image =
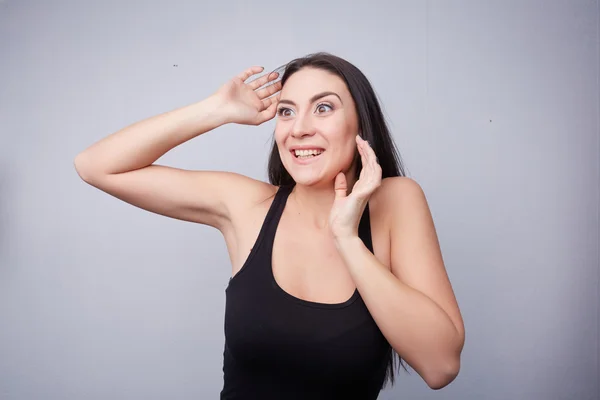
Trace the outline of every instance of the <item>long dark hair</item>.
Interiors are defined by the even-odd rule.
[[[356,106],[360,136],[369,142],[377,157],[382,170],[382,178],[398,176],[406,176],[403,164],[388,127],[375,92],[366,76],[355,66],[349,62],[341,58],[325,52],[319,52],[295,59],[284,66],[284,70],[281,80],[283,86],[291,75],[306,67],[321,69],[337,75],[345,82],[354,101]],[[293,186],[295,182],[282,163],[277,146],[274,140],[268,164],[268,176],[271,184],[277,186]],[[406,366],[401,358],[390,346],[388,363],[383,388],[389,381],[393,386],[395,372],[398,362],[408,372]],[[361,159],[357,156],[356,179],[358,179],[362,166]]]

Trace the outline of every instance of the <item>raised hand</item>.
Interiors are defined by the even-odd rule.
[[[256,66],[248,69],[238,75],[221,87],[215,94],[222,103],[228,117],[229,122],[247,125],[258,125],[271,119],[275,116],[280,91],[282,86],[280,81],[269,85],[261,89],[262,86],[277,79],[279,74],[275,72],[264,76],[247,83],[244,82],[252,76],[263,71],[263,67]]]
[[[356,140],[357,147],[361,158],[362,168],[358,179],[354,185],[350,194],[347,194],[347,183],[345,175],[341,172],[337,175],[334,183],[335,197],[330,214],[329,219],[330,228],[333,235],[336,239],[340,239],[357,236],[360,219],[368,201],[374,191],[381,185],[382,179],[382,170],[379,164],[375,153],[367,141],[364,140],[357,135]]]

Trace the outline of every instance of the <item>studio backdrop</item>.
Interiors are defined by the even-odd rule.
[[[323,50],[350,60],[366,74],[378,94],[409,176],[424,188],[434,219],[448,273],[465,322],[466,338],[459,377],[441,391],[432,391],[415,372],[399,371],[395,386],[384,389],[379,399],[594,400],[600,399],[599,372],[599,115],[599,9],[598,0],[456,0],[251,2],[239,1],[84,1],[2,0],[0,12],[0,400],[47,400],[216,399],[222,386],[224,292],[232,269],[222,236],[216,229],[151,214],[107,195],[82,181],[73,167],[74,156],[94,142],[136,121],[202,100],[235,75],[254,64],[272,70],[297,57]],[[175,148],[156,162],[180,168],[234,171],[267,181],[266,168],[275,121],[257,127],[226,125]]]

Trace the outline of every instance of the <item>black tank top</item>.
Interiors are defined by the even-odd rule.
[[[230,281],[226,289],[224,366],[224,385],[220,394],[221,399],[293,400],[376,399],[382,387],[389,358],[390,346],[371,316],[358,291],[343,303],[327,304],[300,299],[284,291],[275,281],[271,264],[273,244],[277,227],[288,197],[293,187],[280,187],[277,192],[264,221],[255,244],[242,268]],[[368,204],[359,224],[359,235],[369,250],[373,253]]]

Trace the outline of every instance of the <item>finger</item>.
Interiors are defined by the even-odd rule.
[[[377,157],[375,152],[368,142],[365,142],[364,146],[364,150],[367,155],[367,159],[369,160],[370,165],[370,169],[373,173],[373,179],[380,180],[382,173],[382,169],[378,161],[378,157]]]
[[[362,158],[361,159],[364,171],[370,179],[377,179],[381,169],[377,161],[377,157],[367,141],[362,140],[360,145]]]
[[[343,198],[347,196],[347,181],[345,176],[343,172],[340,172],[336,177],[334,183],[335,198]]]
[[[267,74],[248,83],[248,86],[254,90],[255,90],[261,87],[267,83],[276,79],[280,76],[277,72],[273,72],[269,74]]]
[[[247,80],[249,77],[255,74],[262,72],[265,68],[261,66],[254,66],[247,69],[238,75],[236,76],[239,78],[243,81]]]
[[[260,123],[267,121],[275,117],[278,101],[273,98],[263,100],[263,104],[268,101],[272,103],[269,105],[262,111],[259,114]]]
[[[371,166],[375,166],[376,163],[377,165],[377,158],[374,151],[370,145],[369,142],[363,139],[360,139],[363,152],[364,153],[367,160],[367,162],[369,162]]]
[[[360,138],[361,141],[357,144],[357,147],[360,155],[362,167],[361,174],[369,167],[369,165],[366,153],[364,148],[364,144]]]
[[[365,155],[365,157],[370,166],[372,167],[373,163],[372,150],[369,145],[369,144],[365,139],[362,144],[363,152]]]
[[[365,148],[366,146],[366,152],[368,153],[370,161],[375,169],[379,166],[378,159],[373,148],[367,142]]]
[[[262,109],[265,110],[270,107],[274,105],[276,107],[278,103],[280,95],[281,94],[277,94],[277,95],[267,98],[263,100],[262,101],[263,106]]]
[[[365,146],[367,145],[367,141],[358,135],[356,136],[357,146],[358,148],[362,158],[361,159],[363,166],[365,166],[367,161],[368,161],[368,155],[366,152]]]
[[[264,88],[259,90],[256,92],[259,98],[262,99],[266,98],[276,93],[281,90],[282,86],[281,81],[279,81]]]

